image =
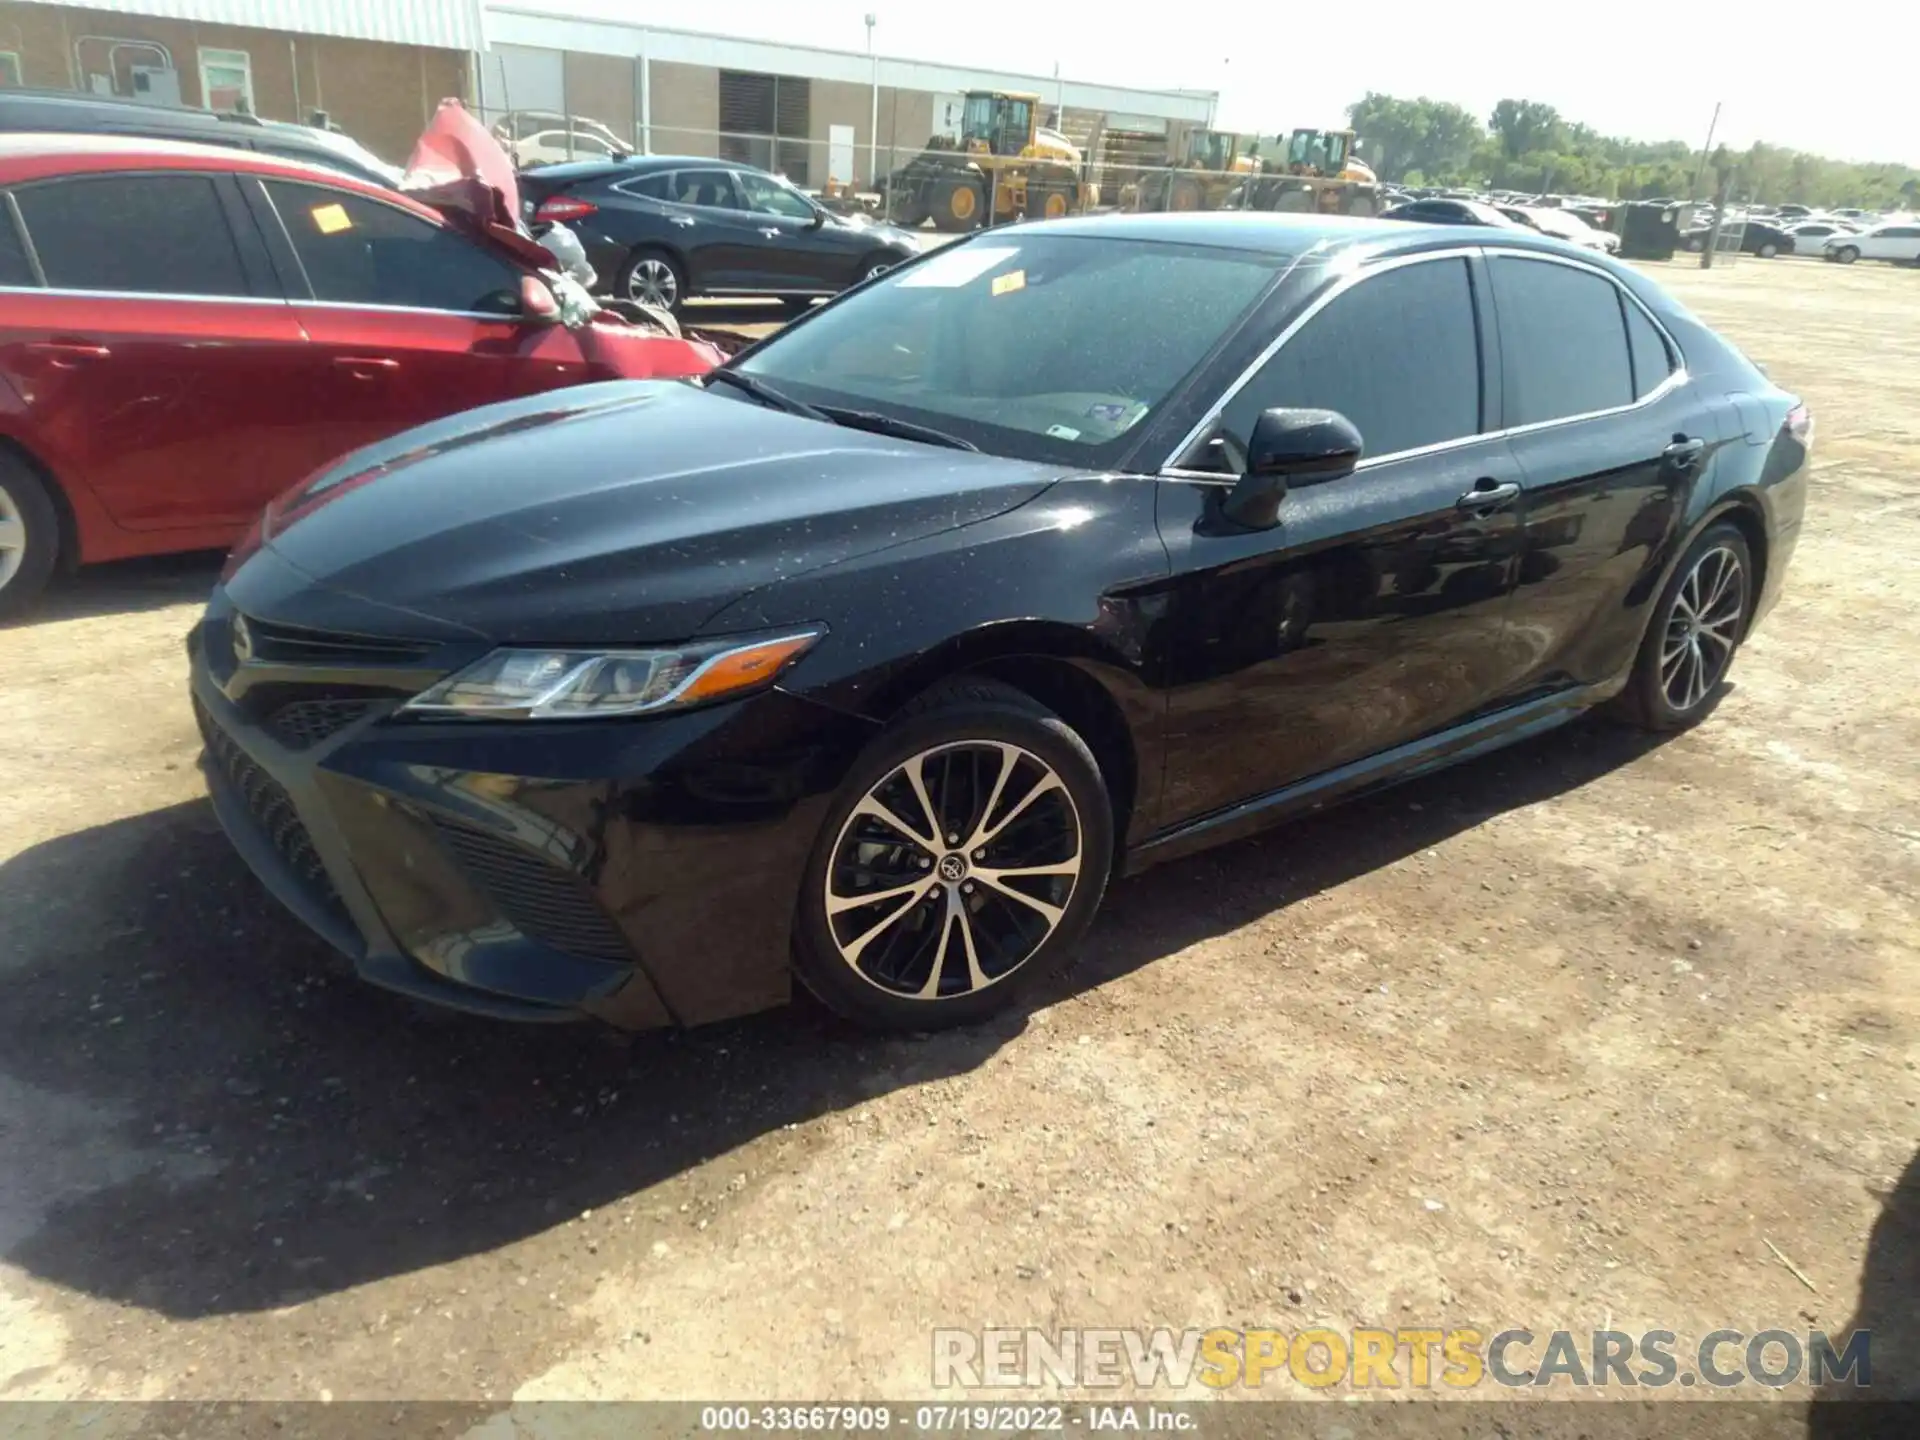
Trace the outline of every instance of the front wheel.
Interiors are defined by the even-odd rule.
[[[1755,253],[1758,258],[1765,259],[1775,258],[1780,253],[1777,245],[1771,242],[1765,242],[1759,245]]]
[[[1616,706],[1624,717],[1646,729],[1663,732],[1684,729],[1704,718],[1713,708],[1747,626],[1755,596],[1753,563],[1747,541],[1738,527],[1725,521],[1709,527],[1688,551],[1660,596],[1630,679]]]
[[[1016,689],[988,680],[963,680],[940,687],[911,706],[858,760],[826,817],[809,863],[797,915],[795,965],[802,982],[830,1007],[855,1022],[881,1029],[927,1030],[982,1020],[1059,966],[1084,934],[1103,896],[1113,853],[1113,812],[1099,766],[1085,742],[1064,720]]]

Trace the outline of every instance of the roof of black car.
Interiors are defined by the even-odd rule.
[[[1567,246],[1527,230],[1430,224],[1374,218],[1251,211],[1191,212],[1149,214],[1119,213],[1042,221],[1011,228],[1029,230],[1044,226],[1047,233],[1129,238],[1298,255],[1317,249],[1324,254],[1362,244],[1409,249],[1426,248],[1440,242],[1521,246],[1565,253]]]

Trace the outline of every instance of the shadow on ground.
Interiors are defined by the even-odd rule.
[[[107,1132],[118,1168],[53,1198],[16,1237],[8,1261],[61,1286],[185,1318],[272,1308],[498,1247],[665,1180],[773,1130],[979,1065],[1026,1025],[1019,1014],[973,1031],[885,1040],[854,1033],[805,1005],[695,1032],[621,1037],[587,1026],[523,1028],[428,1014],[328,970],[325,951],[258,889],[200,801],[47,842],[0,866],[1,1081],[31,1086]],[[1584,723],[1267,837],[1163,868],[1118,886],[1079,963],[1036,999],[1046,1005],[1441,841],[1492,815],[1572,789],[1646,752],[1651,738],[1594,723]],[[33,1161],[36,1136],[0,1131],[0,1171]]]
[[[1910,1440],[1920,1433],[1920,1155],[1918,1151],[1890,1192],[1884,1196],[1882,1210],[1870,1233],[1854,1314],[1832,1335],[1837,1349],[1851,1331],[1868,1332],[1871,1385],[1862,1389],[1846,1378],[1825,1387],[1810,1414],[1807,1434],[1817,1440],[1896,1440]],[[1858,1403],[1863,1399],[1896,1402],[1892,1405]]]
[[[224,552],[192,552],[183,554],[136,559],[83,568],[75,574],[56,577],[45,594],[23,614],[0,622],[0,632],[44,623],[130,613],[204,601],[218,579]]]

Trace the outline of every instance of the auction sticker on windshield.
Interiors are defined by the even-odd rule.
[[[941,254],[918,265],[899,280],[900,288],[956,288],[986,273],[997,265],[1019,253],[1017,247],[1001,246],[961,247]]]

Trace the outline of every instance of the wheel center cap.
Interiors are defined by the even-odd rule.
[[[964,879],[968,872],[968,863],[964,856],[956,852],[951,852],[939,858],[937,872],[941,880],[950,883],[958,882]]]

